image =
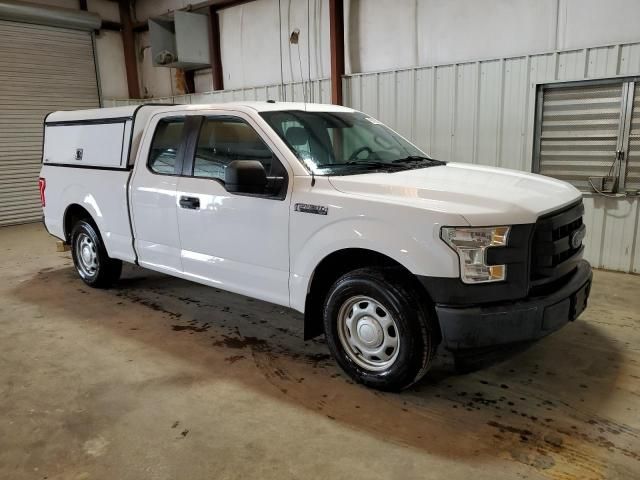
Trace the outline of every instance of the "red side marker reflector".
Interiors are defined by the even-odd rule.
[[[41,202],[41,204],[43,208],[46,206],[45,193],[46,186],[46,182],[45,178],[40,177],[38,183],[39,190]]]

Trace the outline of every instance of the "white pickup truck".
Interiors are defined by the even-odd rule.
[[[534,174],[435,160],[380,122],[360,112],[338,106],[267,101],[210,105],[149,105],[51,113],[45,120],[43,158],[40,187],[46,229],[70,245],[77,273],[91,287],[107,287],[118,280],[123,261],[182,278],[285,306],[303,313],[306,339],[324,333],[336,362],[355,380],[375,388],[397,390],[413,384],[425,374],[440,344],[455,352],[539,339],[576,318],[586,307],[592,277],[590,265],[583,259],[583,207],[580,192],[567,183]]]

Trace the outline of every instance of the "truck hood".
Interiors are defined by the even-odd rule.
[[[375,200],[460,215],[472,226],[534,223],[540,216],[570,204],[581,198],[581,193],[568,183],[544,176],[512,170],[459,163],[448,163],[447,165],[389,173],[385,172],[343,176],[332,176],[329,180],[338,191],[352,195],[364,196]]]

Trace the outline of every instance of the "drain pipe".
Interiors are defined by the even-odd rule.
[[[102,22],[100,16],[94,13],[78,10],[48,6],[15,0],[0,0],[0,20],[43,25],[57,27],[88,31],[98,30]]]

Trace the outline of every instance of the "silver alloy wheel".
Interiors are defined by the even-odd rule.
[[[390,367],[397,359],[400,346],[399,332],[393,316],[378,301],[366,296],[354,296],[345,301],[338,312],[337,323],[339,340],[350,359],[363,368],[370,371],[382,371]]]
[[[75,248],[76,257],[77,261],[77,265],[83,275],[88,277],[92,277],[96,275],[99,265],[97,250],[96,244],[88,234],[84,233],[80,233],[76,239]]]

